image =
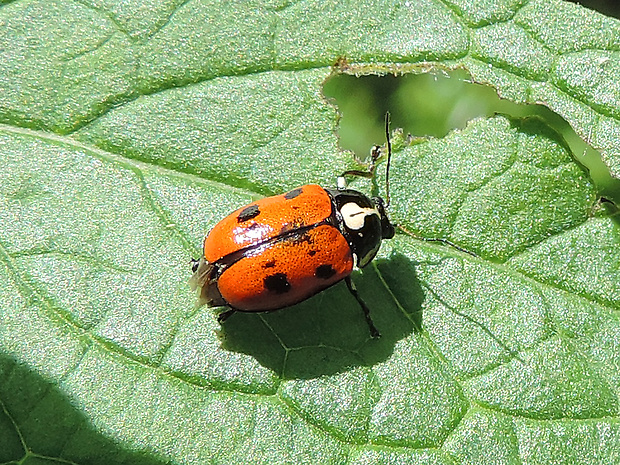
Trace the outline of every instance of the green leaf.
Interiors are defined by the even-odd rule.
[[[251,2],[44,2],[18,0],[0,7],[0,158],[0,298],[0,463],[316,463],[481,464],[614,463],[618,456],[620,371],[620,226],[597,205],[595,187],[560,136],[539,119],[481,118],[441,139],[425,139],[409,145],[396,133],[392,164],[389,215],[401,228],[371,265],[353,277],[383,337],[371,340],[361,310],[342,284],[289,309],[266,314],[235,314],[220,328],[211,309],[197,307],[187,284],[190,258],[198,256],[203,235],[229,211],[260,197],[313,181],[329,187],[340,172],[357,164],[337,147],[337,110],[324,100],[321,87],[339,57],[337,72],[387,72],[462,67],[515,103],[543,103],[565,118],[584,139],[600,150],[612,173],[619,173],[618,22],[569,3],[557,1],[451,2],[374,2],[354,4]],[[463,250],[419,238],[448,240]],[[369,193],[372,187],[360,181],[355,187]]]

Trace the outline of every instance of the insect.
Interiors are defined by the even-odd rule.
[[[391,146],[389,136],[389,115],[386,116],[387,151],[386,182],[386,202],[380,197],[370,197],[344,186],[344,175],[373,177],[377,160],[380,155],[380,147],[374,147],[369,171],[347,171],[340,176],[337,189],[324,188],[315,184],[304,185],[283,194],[262,199],[240,208],[221,220],[207,235],[204,241],[203,256],[198,260],[192,260],[193,275],[190,282],[193,289],[199,289],[199,304],[230,307],[217,318],[222,322],[234,312],[261,312],[277,310],[296,304],[343,280],[362,309],[372,337],[376,338],[380,335],[373,322],[368,308],[359,295],[351,279],[353,269],[367,266],[378,252],[382,240],[393,238],[395,231],[386,214],[386,208],[389,202],[389,164],[391,156]]]

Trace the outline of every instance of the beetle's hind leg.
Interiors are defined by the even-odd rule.
[[[372,338],[379,338],[381,335],[375,326],[370,315],[370,310],[364,302],[359,295],[357,290],[352,281],[350,276],[346,276],[345,281],[348,288],[352,295],[355,297],[363,312]]]
[[[229,308],[228,310],[221,313],[217,316],[218,323],[222,324],[235,313],[237,312],[237,310],[232,308]]]

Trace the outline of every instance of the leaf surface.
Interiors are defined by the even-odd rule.
[[[565,118],[582,137],[601,150],[613,174],[619,171],[618,21],[561,1],[445,2],[377,2],[347,5],[322,3],[137,1],[122,3],[17,0],[0,7],[0,150],[0,297],[0,463],[146,463],[306,463],[481,464],[614,463],[620,442],[618,394],[620,390],[620,231],[617,221],[595,207],[596,193],[588,174],[576,163],[563,140],[539,119],[518,120],[503,116],[477,120],[447,136],[408,145],[396,137],[391,176],[390,219],[408,231],[383,244],[379,257],[354,279],[383,337],[373,341],[355,301],[340,284],[288,310],[266,314],[236,314],[220,328],[211,309],[197,308],[187,284],[190,257],[198,257],[205,232],[232,210],[257,198],[311,182],[332,186],[337,175],[356,163],[336,145],[336,111],[322,96],[321,87],[337,57],[347,57],[340,71],[381,72],[387,69],[461,66],[514,102],[542,102]],[[411,235],[452,241],[476,256],[439,243],[423,241]]]

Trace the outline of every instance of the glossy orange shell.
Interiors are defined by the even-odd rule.
[[[232,253],[248,247],[255,246],[284,233],[315,224],[328,218],[332,212],[332,206],[330,197],[324,189],[317,185],[306,185],[283,194],[261,199],[237,210],[222,220],[209,232],[204,242],[204,257],[208,262],[213,263]]]
[[[242,258],[226,269],[218,279],[217,284],[222,297],[233,308],[245,311],[260,311],[273,310],[289,306],[304,300],[343,279],[350,274],[353,268],[353,260],[350,248],[346,240],[339,230],[332,226],[323,224],[297,235],[293,235],[264,247],[259,246],[256,250],[256,254]],[[267,285],[273,277],[278,277],[276,289]]]
[[[204,301],[220,306],[224,302],[234,309],[245,311],[265,311],[279,309],[300,302],[343,279],[351,273],[354,262],[349,244],[337,227],[325,223],[332,217],[332,200],[326,191],[318,185],[304,185],[287,193],[259,200],[237,210],[218,223],[207,236],[204,243],[204,257],[206,261],[200,268],[202,277],[198,278],[198,285],[203,287]]]

